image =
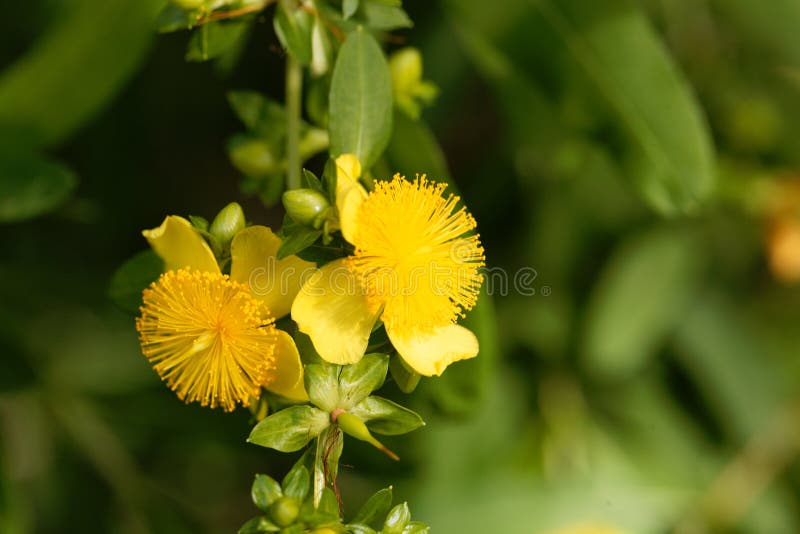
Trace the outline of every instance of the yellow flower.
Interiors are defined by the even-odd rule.
[[[442,194],[447,185],[430,182],[423,176],[411,182],[398,175],[388,182],[376,182],[374,190],[369,193],[356,181],[361,171],[359,161],[351,154],[337,158],[337,205],[343,237],[356,247],[353,255],[327,264],[307,280],[292,306],[292,316],[301,330],[310,336],[316,349],[323,358],[333,363],[348,364],[358,361],[366,350],[369,337],[378,319],[382,320],[392,344],[409,366],[422,375],[440,375],[450,363],[478,355],[478,341],[472,332],[456,324],[456,319],[474,306],[483,278],[479,271],[484,263],[484,254],[477,235],[468,235],[477,224],[464,208],[456,208],[460,197]]]
[[[251,226],[237,233],[231,244],[231,275],[223,274],[209,246],[186,219],[169,215],[160,226],[143,232],[152,248],[164,260],[167,271],[144,292],[141,313],[137,323],[143,353],[170,388],[185,402],[200,402],[202,406],[220,407],[229,411],[258,397],[261,386],[293,400],[307,400],[303,384],[303,370],[297,349],[291,337],[274,326],[274,318],[287,314],[299,289],[302,273],[314,266],[294,256],[279,261],[274,257],[281,242],[266,226]]]

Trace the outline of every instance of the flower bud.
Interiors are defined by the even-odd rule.
[[[209,233],[216,238],[223,247],[227,246],[236,234],[245,227],[246,220],[243,210],[238,203],[232,202],[223,208],[217,215],[209,226]]]
[[[407,47],[398,51],[391,56],[389,64],[395,104],[407,114],[413,118],[417,118],[420,113],[422,104],[430,104],[438,93],[437,87],[430,82],[422,79],[423,70],[421,54],[416,48]]]
[[[267,142],[263,140],[244,136],[237,136],[229,143],[229,155],[234,166],[246,176],[260,177],[283,172],[282,162],[277,158],[271,145]]]
[[[282,198],[283,203],[286,210],[290,217],[297,222],[308,226],[312,226],[316,229],[320,228],[324,221],[324,215],[329,210],[330,205],[326,197],[321,193],[313,189],[292,189],[284,192]]]
[[[413,92],[413,88],[421,82],[423,69],[421,53],[415,48],[411,47],[406,47],[392,54],[389,60],[389,67],[391,76],[392,84],[395,94],[407,94]]]
[[[292,525],[298,517],[300,508],[298,501],[292,497],[282,496],[272,503],[269,508],[269,514],[272,520],[280,527],[286,527]]]
[[[335,416],[335,423],[337,423],[343,432],[359,440],[367,442],[383,452],[388,456],[394,460],[399,460],[398,456],[387,448],[371,435],[365,423],[356,416],[350,413],[342,411],[338,411]]]
[[[169,0],[169,3],[179,8],[187,11],[191,11],[199,8],[203,6],[206,0]]]

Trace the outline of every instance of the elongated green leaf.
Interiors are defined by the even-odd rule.
[[[222,56],[240,40],[245,36],[249,25],[249,21],[225,21],[205,24],[194,31],[188,45],[186,56],[186,61],[202,62]]]
[[[350,18],[357,10],[359,6],[359,0],[343,0],[342,5],[342,15],[344,19]]]
[[[695,291],[698,272],[698,251],[695,243],[686,232],[674,229],[657,229],[634,237],[631,241],[623,244],[602,273],[590,300],[586,321],[583,345],[585,362],[594,373],[606,378],[621,376],[635,371],[654,355],[667,334],[675,327]]]
[[[338,383],[338,377],[341,367],[325,362],[306,365],[304,372],[304,383],[311,402],[322,410],[329,413],[338,407],[339,402]]]
[[[284,494],[279,483],[267,475],[257,474],[251,489],[251,497],[254,504],[262,511],[267,512],[271,504]]]
[[[401,7],[371,2],[366,2],[362,8],[364,21],[367,27],[374,30],[385,31],[390,31],[405,28],[409,28],[413,27],[413,23],[406,12]]]
[[[76,185],[76,177],[70,170],[61,165],[33,156],[15,156],[8,158],[0,158],[0,223],[15,222],[29,219],[50,211],[66,200]]]
[[[261,516],[253,518],[245,523],[238,531],[238,534],[256,534],[270,532],[279,532],[281,529],[266,517]]]
[[[164,271],[164,262],[153,250],[146,250],[137,254],[119,267],[112,277],[108,290],[108,294],[112,301],[123,310],[134,314],[138,312],[142,299],[142,291]]]
[[[248,130],[252,130],[256,129],[264,114],[264,110],[267,105],[266,99],[261,93],[254,91],[243,90],[241,91],[230,91],[227,95],[228,101],[232,109]]]
[[[389,369],[392,377],[399,389],[405,393],[412,393],[420,382],[421,376],[410,368],[399,355],[396,354],[391,357],[390,362]]]
[[[714,3],[716,7],[733,19],[737,26],[771,48],[775,50],[796,67],[800,67],[800,42],[797,38],[797,29],[800,25],[800,4],[794,0],[772,0],[768,2],[754,2],[746,0],[721,0]]]
[[[312,439],[318,435],[329,425],[328,414],[310,406],[292,406],[271,415],[259,422],[253,429],[247,441],[258,445],[275,449],[282,452],[291,452],[301,449]]]
[[[284,479],[282,485],[284,494],[289,497],[292,497],[302,502],[308,494],[311,480],[308,470],[302,463],[302,458],[287,474]]]
[[[702,113],[686,81],[674,64],[638,6],[625,0],[591,3],[574,0],[561,1],[546,0],[532,3],[540,10],[589,77],[603,94],[626,128],[638,149],[632,157],[632,176],[640,193],[650,206],[664,214],[683,213],[696,208],[711,195],[715,179],[712,142]]]
[[[726,432],[738,440],[743,440],[764,430],[766,422],[775,416],[783,405],[788,405],[792,394],[796,394],[796,381],[778,368],[765,352],[765,344],[757,335],[738,310],[739,304],[726,296],[711,292],[702,296],[684,317],[677,332],[676,343],[681,363],[700,387],[714,414]]]
[[[160,0],[122,0],[115,2],[100,0],[76,0],[69,3],[64,15],[55,19],[55,26],[48,30],[30,51],[0,76],[0,125],[19,128],[31,146],[50,146],[58,143],[93,115],[115,94],[138,67],[155,35],[153,25],[156,15],[164,3]]]
[[[359,510],[354,517],[352,523],[361,524],[369,526],[376,526],[378,522],[383,520],[391,507],[393,496],[392,486],[380,490],[371,496],[367,501]]]
[[[399,435],[408,433],[426,424],[418,414],[387,399],[375,396],[370,396],[351,409],[350,412],[366,423],[368,428],[375,433],[386,435]]]
[[[281,0],[278,5],[274,19],[275,32],[284,48],[300,65],[307,65],[311,60],[312,53],[311,34],[313,19],[311,14],[297,6],[296,2]]]
[[[384,354],[366,354],[362,359],[352,365],[344,366],[339,377],[339,407],[347,410],[365,399],[369,394],[378,389],[383,385],[388,369],[388,356]]]
[[[314,487],[313,502],[314,506],[319,506],[329,480],[336,480],[339,464],[339,460],[341,456],[343,448],[343,435],[341,429],[336,426],[330,426],[318,436],[317,441],[314,470]]]
[[[346,153],[355,154],[364,168],[368,168],[375,162],[386,147],[392,130],[392,93],[390,76],[387,62],[382,50],[373,37],[362,28],[358,28],[349,34],[339,53],[334,70],[331,84],[329,129],[331,153],[334,157]]]
[[[156,21],[156,26],[161,33],[167,33],[182,30],[191,29],[197,21],[197,14],[172,4],[165,6],[159,14]]]

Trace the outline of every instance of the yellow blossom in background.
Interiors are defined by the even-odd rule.
[[[361,171],[359,161],[352,154],[337,158],[337,206],[342,234],[356,249],[352,256],[329,263],[307,281],[293,304],[292,316],[301,330],[310,336],[319,354],[328,361],[340,364],[354,363],[363,356],[371,333],[378,319],[383,322],[390,340],[406,363],[418,373],[426,376],[440,375],[450,363],[478,355],[478,341],[472,332],[455,322],[475,305],[483,278],[479,271],[484,264],[484,254],[478,236],[470,233],[477,226],[474,219],[463,207],[458,209],[459,196],[443,195],[446,185],[429,181],[423,176],[411,182],[396,174],[390,182],[376,182],[374,190],[369,193],[356,181]]]
[[[231,275],[223,275],[209,246],[186,219],[169,215],[160,227],[142,232],[154,250],[164,260],[167,271],[144,292],[141,313],[137,323],[143,353],[166,383],[183,401],[232,410],[239,404],[246,405],[259,395],[261,386],[293,400],[305,400],[302,365],[297,349],[291,337],[274,326],[274,318],[288,313],[292,300],[299,289],[302,273],[314,265],[293,256],[279,261],[274,257],[281,242],[268,228],[261,226],[248,227],[236,234],[231,244]]]

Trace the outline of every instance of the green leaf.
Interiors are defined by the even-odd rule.
[[[366,26],[373,30],[380,31],[389,31],[414,27],[413,23],[405,11],[400,7],[371,2],[367,2],[363,5],[361,14]]]
[[[209,229],[209,221],[205,218],[201,216],[189,215],[188,219],[194,227],[202,231],[207,232]]]
[[[323,495],[329,480],[336,480],[338,472],[339,460],[341,456],[343,448],[343,437],[341,429],[334,425],[331,425],[317,437],[317,441],[314,468],[314,495],[313,502],[314,506],[320,506]]]
[[[164,269],[164,262],[153,250],[146,250],[138,253],[124,263],[116,270],[109,283],[108,296],[115,304],[125,311],[134,314],[138,313],[142,300],[142,292],[148,285],[157,279]]]
[[[358,510],[351,523],[375,526],[385,518],[391,507],[393,497],[392,486],[380,490],[371,496],[363,506]]]
[[[381,397],[375,396],[370,396],[354,407],[349,411],[367,424],[368,428],[373,432],[384,435],[398,435],[408,433],[426,424],[416,412]]]
[[[318,510],[321,514],[338,518],[339,514],[339,508],[337,499],[335,494],[331,488],[327,487],[323,489],[321,498],[318,506]]]
[[[241,91],[232,91],[228,92],[227,96],[229,104],[236,115],[249,130],[255,130],[262,118],[266,104],[266,99],[260,92],[243,90]]]
[[[313,18],[311,14],[297,6],[296,2],[289,0],[281,0],[278,4],[275,16],[273,21],[276,34],[285,50],[299,63],[304,66],[310,63],[312,54],[311,33]]]
[[[75,188],[77,181],[76,176],[68,169],[62,165],[33,156],[13,156],[0,158],[0,223],[15,222],[30,219],[53,210],[65,201]]]
[[[323,192],[322,184],[318,177],[312,172],[306,169],[303,169],[302,177],[303,183],[303,187],[312,189],[318,191]]]
[[[238,530],[238,534],[255,534],[267,532],[279,532],[281,529],[267,518],[262,516],[252,518],[248,521]]]
[[[196,22],[197,18],[196,14],[191,11],[188,11],[171,4],[167,4],[159,14],[156,23],[159,33],[168,33],[181,30],[191,29]]]
[[[339,406],[339,398],[338,379],[341,367],[324,362],[306,365],[304,371],[304,384],[310,400],[313,404],[325,412],[329,413]]]
[[[0,124],[20,128],[29,145],[37,147],[52,146],[62,141],[73,131],[92,117],[121,89],[143,60],[155,35],[153,25],[156,16],[163,4],[163,0],[124,0],[116,2],[97,0],[76,0],[59,4],[58,16],[52,18],[54,23],[24,56],[0,74]]]
[[[765,423],[790,405],[797,392],[796,374],[783,372],[765,340],[760,337],[742,312],[742,301],[712,290],[697,299],[682,317],[676,336],[677,353],[681,364],[695,383],[724,431],[739,443],[765,432]]]
[[[272,414],[258,423],[253,429],[247,441],[258,445],[275,449],[282,452],[292,452],[301,449],[312,439],[321,433],[330,423],[328,414],[305,404],[304,406],[293,406]]]
[[[284,494],[279,483],[267,475],[257,474],[251,489],[251,497],[254,504],[262,511],[267,512],[271,504]]]
[[[717,2],[714,7],[731,17],[739,28],[756,38],[778,52],[785,58],[793,63],[795,67],[800,67],[800,43],[797,38],[796,32],[800,21],[800,4],[792,0],[774,0],[768,3],[756,2],[745,0],[727,0],[723,2]]]
[[[247,176],[262,181],[282,172],[284,166],[281,160],[280,151],[273,140],[257,137],[251,134],[240,134],[232,137],[228,144],[228,151],[232,164],[241,172]]]
[[[389,71],[386,59],[380,47],[373,37],[361,27],[349,34],[338,55],[331,84],[329,128],[331,155],[336,156],[346,153],[355,154],[365,169],[369,168],[379,157],[387,145],[392,129],[392,91]]]
[[[391,357],[389,367],[390,372],[393,379],[401,391],[407,394],[411,393],[415,390],[421,379],[420,375],[408,367],[400,356],[396,354]]]
[[[358,9],[359,5],[359,0],[343,0],[342,5],[342,15],[345,20],[353,16]]]
[[[384,354],[373,353],[364,355],[358,362],[343,367],[339,377],[339,402],[337,407],[348,410],[360,402],[383,385],[388,369],[389,357]]]
[[[283,491],[286,496],[294,498],[301,502],[305,499],[308,494],[311,480],[308,470],[303,464],[302,461],[298,461],[285,477],[282,484]]]
[[[251,22],[238,20],[236,21],[224,21],[207,23],[194,31],[188,45],[186,56],[186,61],[201,62],[216,58],[225,53],[247,34],[247,28]]]
[[[347,527],[349,533],[354,534],[377,534],[377,531],[373,529],[368,526],[360,524],[348,524]]]
[[[402,534],[404,528],[406,527],[410,520],[410,512],[407,503],[405,502],[395,506],[389,513],[385,521],[381,534]]]
[[[655,355],[663,340],[678,323],[697,287],[698,263],[699,251],[691,235],[681,229],[659,228],[635,236],[622,244],[617,253],[611,258],[600,277],[589,300],[583,339],[583,355],[586,365],[596,374],[604,378],[626,376],[642,367],[648,359]]]
[[[322,236],[322,230],[316,230],[302,225],[299,225],[290,233],[284,236],[283,240],[276,254],[278,260],[283,259],[293,254],[297,254],[310,246]]]
[[[625,126],[637,149],[631,159],[633,166],[631,172],[639,192],[649,205],[663,214],[683,213],[693,210],[710,197],[714,184],[714,160],[711,137],[699,106],[686,80],[670,58],[666,50],[638,5],[622,0],[591,4],[574,0],[562,1],[547,0],[534,3],[590,78],[607,99],[611,107]]]
[[[430,531],[430,527],[424,523],[416,521],[411,521],[403,530],[403,534],[426,534]]]

